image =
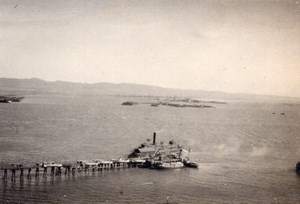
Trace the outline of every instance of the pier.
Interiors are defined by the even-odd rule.
[[[71,163],[62,164],[50,163],[44,163],[32,165],[16,164],[6,165],[2,165],[0,169],[0,177],[6,182],[9,178],[13,183],[17,178],[21,180],[25,178],[29,179],[29,180],[33,177],[37,178],[41,176],[45,177],[48,175],[54,176],[53,177],[65,175],[70,175],[75,176],[76,173],[86,173],[100,171],[105,171],[122,169],[129,168],[135,168],[142,164],[142,161],[125,160],[119,159],[121,160],[98,161],[100,160],[84,161],[79,161]]]

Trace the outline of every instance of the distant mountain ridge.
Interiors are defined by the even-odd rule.
[[[192,90],[165,88],[155,86],[124,83],[119,84],[109,83],[96,83],[92,84],[84,83],[79,83],[60,81],[51,82],[42,80],[37,78],[25,79],[4,78],[0,78],[0,95],[11,94],[9,95],[20,94],[24,95],[41,94],[63,94],[74,95],[72,94],[81,95],[120,95],[143,96],[177,97],[189,97],[203,99],[207,99],[222,100],[226,101],[231,100],[254,101],[300,101],[300,98],[276,96],[263,95],[247,94],[237,94],[214,91]]]

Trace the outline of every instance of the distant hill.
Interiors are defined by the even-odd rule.
[[[265,102],[280,101],[286,102],[293,101],[300,101],[300,98],[285,97],[264,95],[246,94],[236,94],[212,91],[194,90],[174,89],[145,85],[120,83],[122,84],[106,83],[96,83],[92,84],[84,83],[76,83],[60,81],[50,82],[35,78],[26,79],[0,78],[0,95],[19,95],[46,94],[89,95],[114,95],[147,96],[159,96],[164,97],[168,96],[177,97],[189,97],[207,100],[218,100],[229,101],[233,100],[250,101],[267,101]]]

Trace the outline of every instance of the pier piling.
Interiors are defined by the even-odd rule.
[[[31,179],[31,168],[28,168],[28,172],[27,177],[29,179]]]
[[[36,169],[36,173],[35,176],[38,177],[39,175],[39,167],[37,165]]]
[[[57,176],[61,175],[61,167],[57,167],[56,170],[55,175],[59,175]]]
[[[11,174],[12,172],[11,176],[11,180],[14,181],[15,179],[15,175],[16,169],[14,168],[12,169],[11,170]]]
[[[75,175],[75,170],[76,170],[73,166],[72,171],[72,175]]]
[[[23,178],[24,174],[24,170],[23,167],[21,167],[20,172],[20,178]]]
[[[5,167],[4,171],[4,175],[3,179],[6,180],[7,178],[7,169]]]

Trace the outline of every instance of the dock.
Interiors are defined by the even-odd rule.
[[[0,169],[0,177],[4,180],[9,180],[14,181],[17,179],[21,179],[21,180],[25,178],[30,179],[33,177],[37,177],[50,175],[54,177],[64,175],[73,175],[73,176],[77,173],[83,173],[101,171],[107,171],[116,169],[135,168],[142,164],[142,161],[126,160],[118,159],[120,160],[96,161],[98,160],[86,161],[79,161],[71,163],[57,164],[53,162],[49,163],[36,163],[35,165],[13,164],[7,165],[2,165]]]

